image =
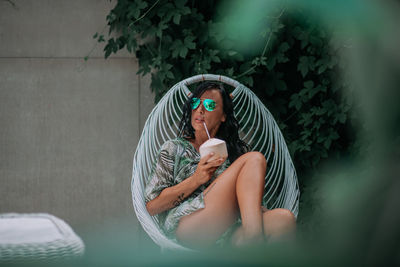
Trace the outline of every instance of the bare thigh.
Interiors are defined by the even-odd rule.
[[[213,244],[237,219],[239,215],[239,210],[236,195],[236,183],[237,177],[246,159],[246,154],[240,157],[228,168],[210,184],[204,192],[204,196],[205,208],[183,217],[180,221],[176,233],[177,239],[188,246],[195,247],[207,246]]]

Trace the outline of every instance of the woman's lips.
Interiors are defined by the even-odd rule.
[[[204,121],[204,119],[200,118],[195,118],[195,122],[197,123],[201,123],[201,125]]]

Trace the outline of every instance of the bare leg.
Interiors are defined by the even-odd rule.
[[[294,238],[296,226],[296,219],[294,214],[290,210],[279,208],[275,208],[277,209],[268,210],[263,213],[263,224],[264,234],[268,241],[269,242],[277,241],[282,240],[288,240]]]
[[[279,241],[293,239],[295,234],[296,224],[296,219],[293,213],[289,210],[280,208],[269,210],[263,210],[263,224],[264,238],[269,242]],[[235,246],[240,245],[244,230],[242,226],[236,230],[232,236],[231,242]]]
[[[242,168],[236,184],[236,190],[242,222],[242,226],[237,231],[234,243],[237,246],[242,246],[247,244],[260,242],[264,240],[263,233],[263,217],[261,208],[261,203],[264,190],[265,175],[266,163],[264,157],[260,158],[254,158],[246,167],[248,168]],[[253,175],[254,179],[249,179],[250,177],[244,178],[240,178],[250,174]],[[256,177],[262,177],[262,179],[254,178]],[[251,169],[253,173],[249,172]]]
[[[211,184],[205,191],[205,208],[183,217],[180,222],[176,232],[176,236],[181,242],[193,247],[212,245],[232,223],[236,220],[239,215],[239,209],[245,231],[242,239],[247,240],[254,239],[255,236],[262,236],[263,227],[262,222],[262,213],[260,209],[264,185],[264,180],[266,164],[265,158],[261,153],[255,152],[251,152],[245,154],[240,157]]]

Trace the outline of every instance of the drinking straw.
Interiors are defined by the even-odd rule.
[[[203,122],[203,124],[204,126],[209,139],[211,139],[207,128],[205,122]]]

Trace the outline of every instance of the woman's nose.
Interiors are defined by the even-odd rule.
[[[198,110],[202,115],[204,113],[205,109],[203,104],[201,102],[198,108]]]

